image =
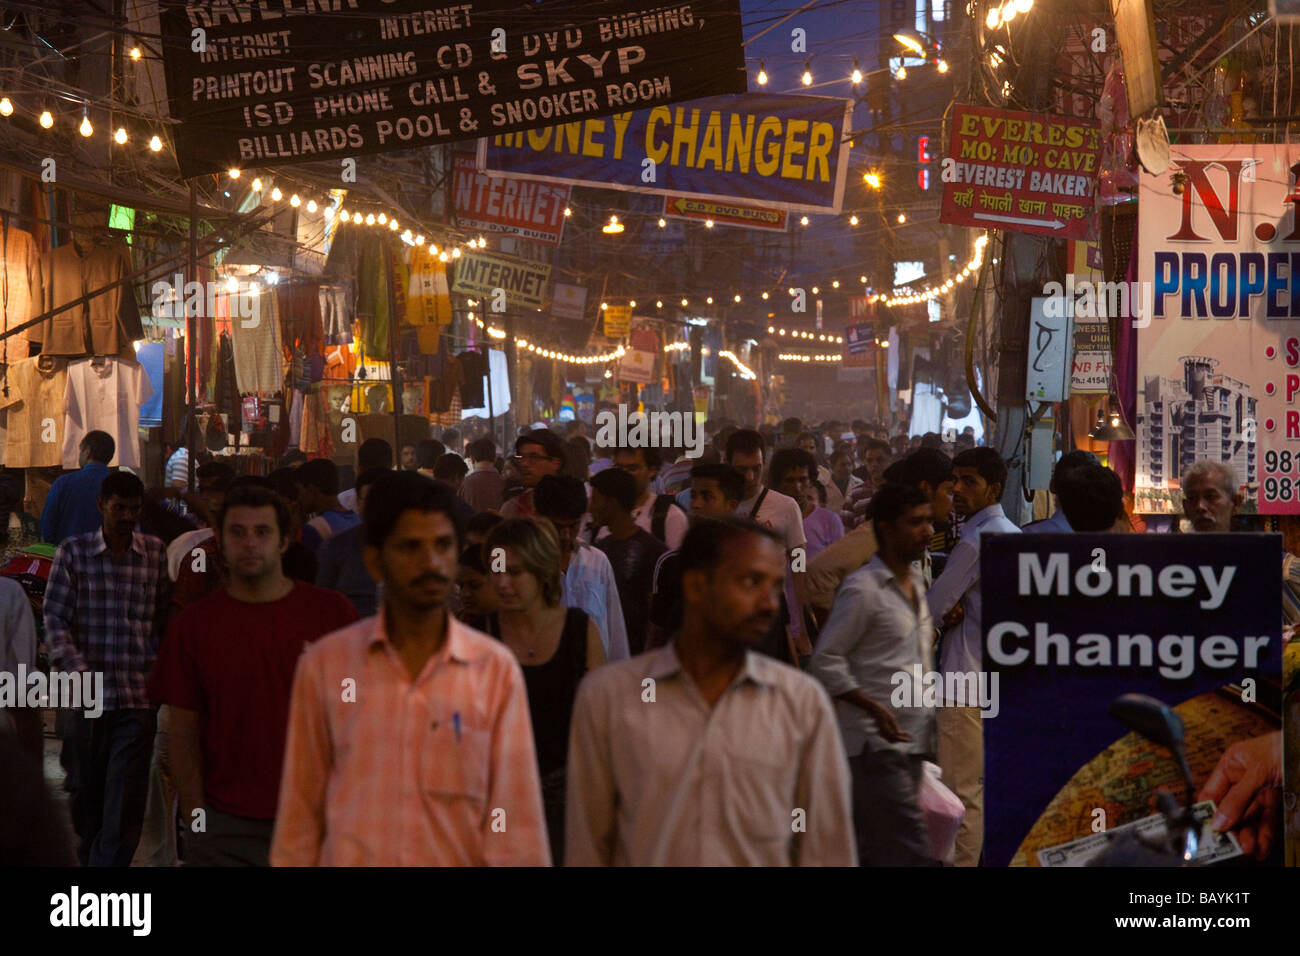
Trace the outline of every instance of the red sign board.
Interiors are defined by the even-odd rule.
[[[771,231],[786,231],[789,213],[783,209],[679,196],[665,196],[662,216],[699,221],[712,220],[715,224]]]
[[[944,190],[940,220],[946,223],[1078,239],[1096,237],[1094,200],[1100,148],[1100,125],[1071,117],[958,105],[954,110],[948,151],[941,168]]]
[[[552,244],[559,244],[565,222],[564,209],[568,206],[570,187],[504,177],[490,177],[478,170],[473,156],[456,156],[455,161],[455,196],[458,225],[471,229],[509,234]]]

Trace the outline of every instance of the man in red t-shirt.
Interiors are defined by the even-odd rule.
[[[184,859],[190,865],[268,865],[286,739],[291,687],[298,656],[309,643],[358,619],[355,610],[344,596],[284,576],[280,557],[290,544],[290,515],[285,501],[267,488],[249,485],[231,490],[218,517],[217,538],[228,574],[228,584],[180,611],[160,648],[148,685],[151,702],[168,706],[172,769],[185,828]]]

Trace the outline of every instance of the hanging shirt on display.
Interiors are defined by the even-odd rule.
[[[41,274],[40,257],[34,238],[24,230],[9,226],[7,216],[0,235],[0,253],[3,257],[3,267],[0,271],[0,333],[29,321],[36,314],[34,310],[41,300]],[[0,360],[9,363],[20,361],[29,355],[28,339],[36,329],[31,329],[5,338],[0,349]]]
[[[409,248],[409,282],[404,319],[406,324],[418,327],[433,327],[439,329],[452,321],[450,295],[445,264],[425,246],[414,246]]]
[[[39,333],[29,337],[42,343],[42,353],[50,355],[81,356],[89,354],[133,357],[132,341],[145,338],[132,283],[124,283],[95,295],[84,303],[50,316],[39,327]],[[116,240],[85,246],[75,242],[51,250],[42,261],[43,289],[43,311],[49,312],[121,279],[132,271],[130,248],[125,243]]]
[[[258,297],[258,311],[254,318],[231,317],[231,331],[237,387],[240,394],[273,394],[282,390],[282,377],[278,321],[275,295],[263,294]]]
[[[62,462],[65,469],[78,468],[80,442],[90,430],[103,430],[114,438],[117,451],[108,466],[123,466],[139,471],[140,463],[138,426],[140,405],[152,397],[153,389],[143,367],[138,363],[115,358],[77,360],[68,365],[66,380],[66,402],[67,414],[62,447]]]
[[[457,356],[461,367],[461,380],[459,388],[463,407],[472,408],[482,407],[485,403],[484,396],[484,379],[488,372],[488,358],[480,351],[464,351]]]
[[[21,400],[7,408],[8,432],[4,464],[12,469],[60,466],[63,435],[66,427],[62,410],[64,405],[67,379],[66,360],[43,356],[26,359],[13,365],[7,374],[11,392],[15,391]]]

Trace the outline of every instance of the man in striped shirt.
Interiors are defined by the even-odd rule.
[[[274,866],[357,865],[551,865],[525,682],[519,663],[505,646],[453,619],[446,606],[457,571],[461,535],[455,499],[449,490],[415,473],[386,472],[368,492],[365,517],[367,567],[384,588],[380,613],[322,638],[303,653],[294,678],[285,759],[270,860]]]
[[[61,758],[67,774],[73,824],[79,839],[78,856],[84,866],[129,866],[140,836],[156,721],[144,687],[157,650],[159,618],[165,606],[168,581],[163,541],[135,530],[143,503],[143,485],[138,477],[122,471],[104,479],[97,502],[104,521],[100,530],[68,538],[57,550],[44,597],[43,614],[53,670],[92,674],[102,685],[101,715],[90,719],[83,711],[72,711]]]

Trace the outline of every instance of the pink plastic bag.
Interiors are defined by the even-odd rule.
[[[964,807],[960,799],[941,782],[941,768],[934,763],[926,762],[920,787],[919,802],[927,827],[934,859],[949,863],[953,861],[955,850],[955,841],[964,812]]]

